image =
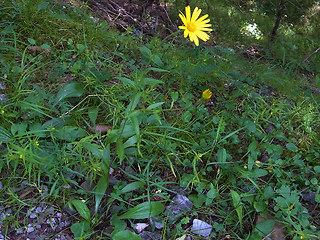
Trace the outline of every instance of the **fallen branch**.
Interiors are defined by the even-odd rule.
[[[320,50],[320,47],[312,53],[306,58],[305,58],[303,62],[309,61],[307,60]]]

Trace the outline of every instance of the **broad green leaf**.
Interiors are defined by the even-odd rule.
[[[165,103],[163,102],[160,102],[152,104],[147,108],[147,110],[151,110],[158,107],[159,106],[163,105]]]
[[[316,173],[320,173],[320,166],[316,166],[315,165],[314,170]]]
[[[121,231],[115,234],[112,239],[115,240],[142,240],[142,238],[138,236],[138,235],[128,230],[123,230],[125,231]]]
[[[182,116],[182,120],[186,123],[190,122],[190,121],[192,118],[192,113],[191,115],[190,111],[188,111],[184,112],[184,114]]]
[[[271,186],[267,186],[264,190],[263,195],[265,200],[267,200],[273,197],[275,194]]]
[[[149,85],[164,84],[164,81],[151,78],[144,78],[143,81],[143,83]]]
[[[83,138],[83,137],[87,136],[87,132],[83,129],[78,127],[66,126],[62,128],[57,130],[54,132],[54,136],[59,139],[67,141],[72,142],[79,138]]]
[[[80,97],[84,92],[83,84],[76,82],[74,82],[69,84],[59,91],[56,97],[56,100],[54,105],[58,104],[61,101],[66,98],[71,97]]]
[[[12,136],[7,130],[0,126],[0,144],[1,142],[4,143],[8,143],[10,140]]]
[[[252,170],[254,163],[255,162],[251,155],[251,153],[248,157],[248,170]]]
[[[30,38],[27,39],[28,41],[31,45],[35,45],[36,43],[36,41],[34,39]]]
[[[120,161],[120,163],[123,161],[124,157],[124,147],[123,142],[121,137],[117,139],[116,144],[116,149],[117,155]]]
[[[257,212],[261,212],[265,210],[266,208],[267,207],[265,202],[260,201],[258,202],[254,202],[254,207]]]
[[[121,193],[124,193],[132,191],[137,189],[145,185],[145,183],[140,181],[135,181],[137,182],[133,182],[127,185],[121,189]]]
[[[85,235],[85,233],[89,231],[90,229],[90,223],[87,221],[84,221],[75,223],[71,226],[71,230],[74,235],[75,238],[77,239]]]
[[[141,92],[140,92],[136,94],[127,107],[127,108],[125,112],[126,114],[130,114],[133,110],[134,111],[139,102],[140,98],[142,94]]]
[[[298,147],[294,144],[292,143],[288,143],[287,145],[286,143],[286,148],[291,151],[293,152],[297,152],[298,151]]]
[[[152,53],[150,49],[145,46],[141,46],[139,49],[142,55],[149,59],[151,58]]]
[[[90,211],[84,202],[80,200],[72,200],[71,202],[75,207],[77,211],[80,215],[81,216],[86,220],[89,222],[91,222],[91,218]]]
[[[136,135],[135,135],[131,137],[123,144],[123,148],[125,149],[132,146],[137,143],[137,139]]]
[[[269,220],[263,221],[258,223],[254,229],[254,232],[258,232],[261,237],[263,237],[268,236],[271,232],[274,226],[275,222],[274,220],[270,219]]]
[[[106,190],[107,190],[109,182],[108,181],[108,176],[106,173],[106,176],[101,176],[94,190],[95,194],[95,213],[99,212],[98,211],[99,206],[104,195]]]
[[[43,10],[47,8],[49,4],[48,2],[44,1],[43,1],[37,6],[37,10]]]
[[[82,145],[85,149],[92,153],[97,159],[101,159],[102,157],[102,151],[100,150],[98,145],[96,144],[91,143],[87,142],[83,142]]]
[[[128,84],[132,86],[135,86],[135,82],[127,78],[123,77],[118,77],[118,80],[122,81],[124,83]]]
[[[217,162],[221,163],[225,163],[226,162],[227,154],[225,149],[224,148],[220,148],[219,150],[218,148],[217,155]]]
[[[241,229],[242,227],[242,221],[243,217],[242,208],[241,199],[239,194],[233,190],[231,190],[230,193],[232,198],[232,202],[235,209],[237,213],[240,225]]]
[[[119,215],[119,219],[143,219],[152,217],[157,215],[163,212],[164,210],[164,206],[162,203],[158,202],[144,202],[130,209],[125,213],[120,216]]]
[[[88,115],[90,120],[94,127],[95,127],[96,123],[96,121],[98,114],[98,108],[96,107],[94,108],[92,108],[88,110]]]

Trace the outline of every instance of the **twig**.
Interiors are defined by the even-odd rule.
[[[306,58],[305,58],[303,62],[309,61],[307,60],[320,50],[320,47],[312,53]]]

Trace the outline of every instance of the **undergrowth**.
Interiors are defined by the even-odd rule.
[[[319,239],[319,183],[320,123],[318,94],[311,91],[309,82],[297,74],[296,67],[300,62],[290,62],[284,52],[274,51],[284,58],[282,63],[268,59],[268,52],[254,60],[245,58],[234,48],[218,45],[195,48],[181,38],[166,42],[156,37],[140,40],[129,32],[119,33],[104,22],[96,19],[70,5],[43,1],[3,1],[1,11],[1,81],[5,86],[1,93],[5,99],[0,102],[0,135],[1,205],[14,208],[18,214],[4,220],[1,230],[7,237],[23,225],[18,216],[25,206],[34,206],[41,202],[52,202],[59,208],[67,206],[76,210],[71,230],[76,239],[119,239],[136,220],[156,215],[165,226],[161,233],[163,239],[173,239],[190,234],[189,222],[194,218],[204,219],[213,225],[211,239],[261,239],[269,233],[276,219],[284,225],[288,239]],[[164,213],[164,206],[168,205],[177,187],[185,190],[194,205],[191,212],[173,220]],[[272,215],[274,220],[258,227],[255,222],[258,215],[265,216]],[[312,205],[302,199],[304,192],[315,192],[316,204]],[[308,69],[311,82],[318,79],[311,63]],[[202,99],[202,93],[209,88],[214,95],[208,100]],[[34,197],[25,199],[21,191],[27,187]],[[109,185],[109,179],[116,174],[119,181],[114,185]],[[130,239],[139,239],[135,233],[129,233]],[[103,230],[109,225],[113,226],[111,233]],[[82,187],[84,182],[90,184],[89,188]]]

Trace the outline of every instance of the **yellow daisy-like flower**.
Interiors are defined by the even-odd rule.
[[[206,100],[211,98],[212,94],[212,92],[208,89],[206,90],[202,93],[202,98],[206,99]]]
[[[209,35],[204,32],[205,31],[212,31],[211,26],[211,24],[207,24],[210,22],[210,19],[205,19],[209,16],[207,14],[203,16],[198,19],[202,10],[197,7],[194,10],[193,14],[191,15],[190,5],[185,8],[186,14],[185,16],[180,10],[179,18],[180,17],[184,25],[185,26],[179,26],[179,28],[184,30],[184,37],[187,38],[189,34],[190,41],[194,42],[196,46],[199,46],[199,38],[204,41],[206,41],[210,38]]]

